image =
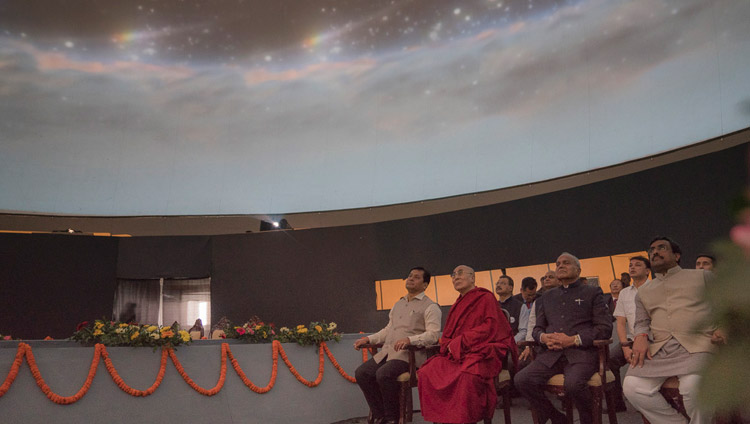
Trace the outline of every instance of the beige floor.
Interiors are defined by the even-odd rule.
[[[511,410],[511,418],[512,424],[532,424],[531,414],[526,401],[522,398],[514,398]],[[628,412],[617,413],[617,420],[618,424],[642,424],[643,422],[640,415],[636,412],[634,408],[628,404]],[[358,417],[336,423],[334,424],[366,424],[366,417]],[[503,414],[503,410],[497,410],[493,419],[493,423],[501,424],[504,423]],[[413,424],[423,424],[428,422],[423,420],[420,414],[415,413],[414,417]],[[606,414],[603,418],[603,424],[610,423]],[[577,417],[575,422],[578,423]]]

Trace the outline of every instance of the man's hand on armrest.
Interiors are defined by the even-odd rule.
[[[411,344],[410,338],[406,337],[395,342],[394,346],[394,350],[397,351],[404,349]]]
[[[366,336],[359,339],[354,342],[354,347],[357,351],[358,350],[364,345],[370,343],[369,337]]]

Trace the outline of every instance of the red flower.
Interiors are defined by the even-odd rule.
[[[245,332],[244,328],[240,327],[236,329],[237,333],[240,335],[244,335],[245,333]]]
[[[221,338],[224,339],[226,339],[226,335],[225,334],[221,334]]]
[[[88,321],[84,321],[80,323],[79,323],[76,328],[76,331],[79,331],[88,326],[89,322]]]

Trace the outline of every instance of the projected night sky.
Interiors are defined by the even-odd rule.
[[[286,0],[262,1],[106,1],[14,0],[0,2],[0,210],[103,215],[280,213],[365,207],[436,198],[530,183],[615,164],[712,138],[750,126],[750,2],[729,0],[609,1],[520,1],[482,0],[346,1]]]

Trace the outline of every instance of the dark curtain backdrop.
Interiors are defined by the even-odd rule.
[[[5,307],[0,310],[0,332],[12,332],[21,337],[67,337],[76,321],[111,315],[115,277],[126,278],[180,277],[191,278],[211,277],[212,321],[216,323],[222,315],[238,323],[254,315],[281,325],[292,325],[322,319],[336,321],[344,332],[375,331],[387,323],[387,311],[375,311],[375,280],[402,278],[411,266],[424,265],[436,274],[449,274],[457,264],[467,264],[479,270],[552,262],[564,249],[582,258],[644,250],[653,235],[664,234],[672,236],[683,245],[684,264],[691,267],[696,253],[706,250],[713,239],[725,236],[733,223],[729,204],[741,194],[747,183],[747,144],[626,176],[571,189],[500,204],[425,217],[356,226],[206,237],[136,237],[120,240],[119,256],[116,239],[59,235],[0,235],[0,299]],[[57,323],[61,316],[73,323]]]
[[[0,333],[9,334],[15,338],[40,339],[49,336],[56,338],[70,337],[79,321],[111,317],[114,292],[116,285],[115,278],[118,238],[69,235],[65,234],[1,234],[0,239]]]

